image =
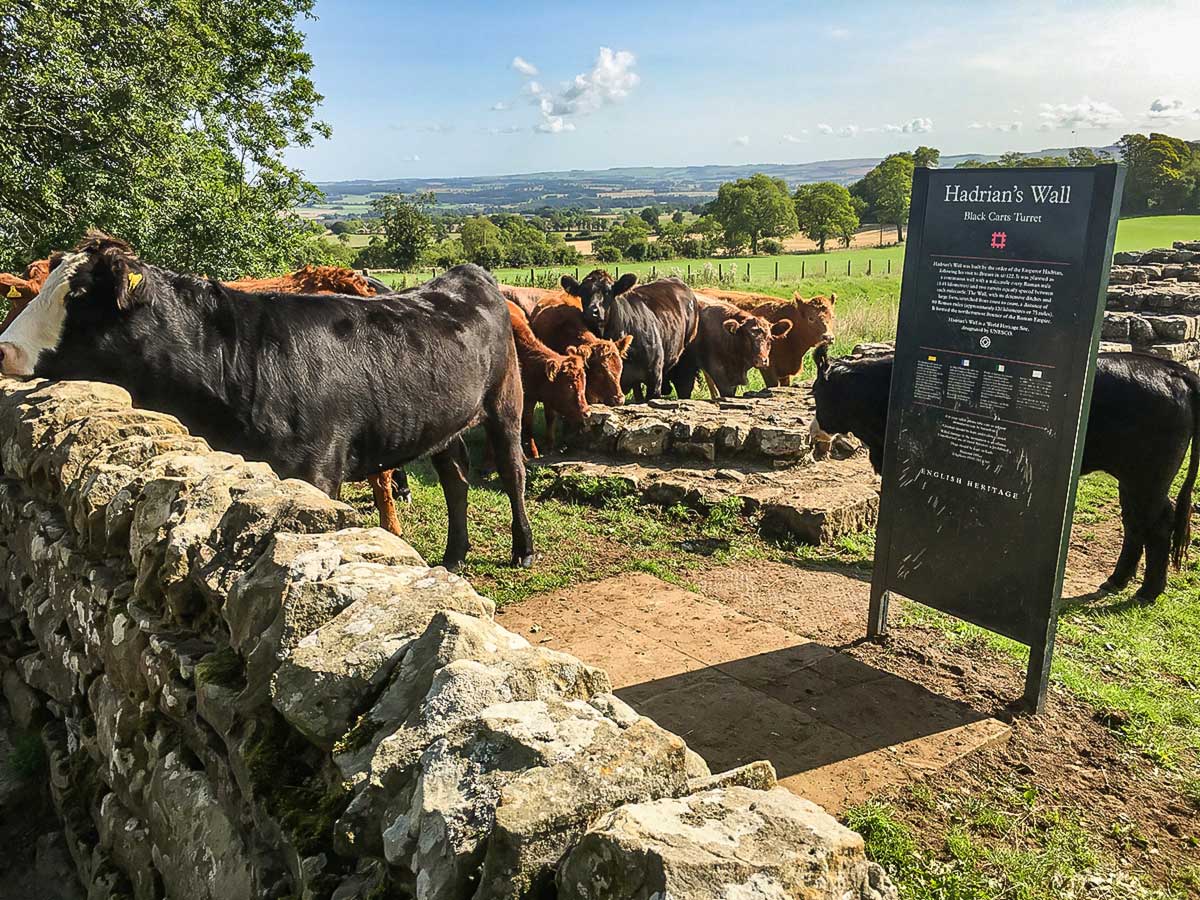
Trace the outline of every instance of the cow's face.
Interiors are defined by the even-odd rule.
[[[585,323],[589,329],[598,335],[602,334],[608,322],[614,298],[633,287],[637,280],[636,274],[628,273],[613,282],[608,273],[602,270],[595,270],[581,282],[576,281],[573,277],[564,275],[560,281],[565,291],[580,300]]]
[[[558,412],[572,422],[579,422],[586,418],[589,411],[586,392],[585,355],[581,348],[572,348],[563,359],[548,360],[546,373],[551,387],[552,404]]]
[[[834,336],[834,307],[836,300],[836,293],[831,293],[828,298],[819,295],[805,301],[798,292],[794,297],[797,309],[796,324],[812,344],[832,343]]]
[[[768,366],[772,341],[787,334],[791,328],[791,322],[786,320],[773,324],[759,316],[750,316],[741,320],[731,318],[724,320],[723,326],[737,340],[739,347],[739,358],[749,360],[750,367],[763,368]]]
[[[69,351],[64,347],[70,341],[83,341],[128,310],[146,293],[148,286],[142,285],[147,273],[143,265],[124,242],[93,232],[75,252],[57,255],[51,261],[49,274],[37,295],[11,321],[0,335],[0,373],[17,377],[30,377],[39,373],[38,366],[52,356]]]
[[[587,365],[586,369],[587,397],[589,401],[612,406],[620,405],[624,402],[625,396],[621,388],[621,379],[623,371],[623,358],[627,355],[633,339],[632,335],[627,335],[616,342],[600,339],[581,348],[586,354]]]

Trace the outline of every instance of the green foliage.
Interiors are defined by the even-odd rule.
[[[321,99],[308,75],[312,66],[299,21],[311,14],[312,0],[129,0],[123,3],[79,3],[68,0],[32,0],[7,6],[0,18],[0,57],[6,66],[0,89],[0,268],[10,268],[74,243],[90,225],[128,238],[150,262],[224,278],[292,268],[309,242],[308,225],[286,210],[317,197],[316,190],[282,160],[288,145],[307,145],[330,129],[313,117]]]
[[[644,208],[640,211],[639,216],[652,230],[657,229],[660,217],[664,212],[658,205],[652,205]]]
[[[1148,136],[1139,134],[1126,134],[1118,143],[1127,170],[1122,206],[1123,213],[1139,213],[1149,211],[1200,211],[1200,142],[1191,142],[1159,133],[1152,133]]]
[[[853,199],[847,187],[831,182],[820,182],[798,186],[794,196],[797,222],[800,230],[819,245],[819,251],[824,254],[828,238],[841,238],[848,243],[859,226],[859,219]]]
[[[938,165],[940,158],[940,150],[926,146],[919,146],[913,153],[913,158],[914,166],[919,167],[927,167],[932,168]]]
[[[683,224],[685,219],[685,215],[683,211],[678,209],[674,211],[671,217],[671,221],[675,224]]]
[[[427,210],[437,201],[433,192],[421,192],[408,197],[402,194],[387,194],[372,201],[373,214],[378,217],[380,234],[367,248],[371,253],[361,254],[368,257],[370,266],[403,268],[415,265],[435,241],[435,228]]]
[[[797,232],[796,209],[783,179],[773,179],[761,173],[721,185],[717,197],[710,205],[710,213],[723,229],[722,242],[732,253],[749,244],[752,253],[758,253],[759,241],[764,237],[784,237]]]
[[[461,227],[462,251],[465,259],[486,267],[542,265],[576,265],[582,257],[576,248],[565,243],[560,234],[550,232],[553,221],[540,217],[527,217],[511,214],[499,214],[491,217],[479,216],[466,220]]]
[[[868,214],[873,215],[880,222],[896,226],[898,240],[903,242],[903,226],[908,217],[914,168],[914,154],[905,152],[888,156],[862,179],[850,188],[850,192],[865,202]],[[927,151],[931,148],[921,148]]]
[[[38,734],[21,732],[14,735],[12,739],[12,748],[5,763],[6,771],[19,780],[29,780],[41,775],[47,769],[47,761],[44,746]]]

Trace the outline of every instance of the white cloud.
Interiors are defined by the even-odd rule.
[[[601,47],[592,69],[588,72],[579,74],[556,90],[549,89],[536,80],[530,80],[525,88],[537,104],[543,120],[534,130],[546,133],[561,133],[574,130],[574,123],[565,120],[569,117],[586,115],[625,99],[640,82],[640,76],[635,72],[636,58],[632,52]]]
[[[485,130],[489,135],[509,135],[518,133],[523,130],[520,126],[512,125],[514,126],[498,127],[491,127]]]
[[[791,134],[784,134],[781,139],[785,142],[795,144],[803,143],[804,141],[803,135],[807,135],[808,133],[807,129],[804,129],[799,132],[799,136]]]
[[[1188,111],[1183,101],[1177,98],[1158,97],[1152,102],[1146,117],[1151,119],[1166,120],[1177,120],[1187,117],[1194,118],[1200,115],[1200,109]]]
[[[750,145],[750,137],[747,135],[741,135],[734,138],[733,141],[734,144],[744,147]]]
[[[521,74],[527,77],[535,76],[539,74],[538,68],[519,56],[515,56],[510,64],[512,68]]]
[[[438,134],[445,134],[452,133],[455,129],[454,123],[446,123],[434,122],[416,126],[416,130],[420,132]]]
[[[827,33],[830,38],[841,40],[848,38],[851,33],[847,28],[835,26],[828,29]]]
[[[1020,121],[1002,122],[994,122],[990,121],[982,122],[975,121],[970,123],[967,127],[971,130],[984,130],[1011,133],[1020,132],[1023,126]]]
[[[816,129],[820,134],[827,135],[831,135],[834,133],[834,129],[829,125],[825,123],[819,123],[816,125]]]
[[[491,110],[494,111],[506,111],[510,109],[510,104],[504,101],[499,101],[492,105]]]
[[[855,137],[859,134],[860,130],[858,126],[852,124],[844,126],[837,131],[837,136],[844,138],[851,138]]]
[[[1110,127],[1123,121],[1123,117],[1119,110],[1105,102],[1084,97],[1078,104],[1058,104],[1042,103],[1038,114],[1041,121],[1039,131],[1087,129],[1101,129]]]
[[[543,121],[534,127],[536,131],[544,133],[556,134],[575,131],[575,124],[564,120],[563,116],[546,116]]]
[[[421,157],[417,154],[414,154],[400,158],[402,162],[417,162],[421,161]]]

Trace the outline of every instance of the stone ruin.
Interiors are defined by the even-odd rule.
[[[1200,241],[1174,242],[1173,248],[1115,253],[1110,273],[1101,347],[1101,351],[1136,350],[1178,361],[1200,374]]]
[[[548,456],[539,464],[554,475],[554,491],[582,500],[598,492],[636,494],[646,501],[667,506],[682,504],[702,512],[730,502],[743,514],[756,517],[765,532],[809,543],[829,543],[842,536],[873,527],[878,516],[878,494],[869,462],[853,443],[841,439],[833,448],[815,447],[809,430],[816,411],[809,386],[770,388],[716,401],[662,399],[612,408],[596,405],[581,430],[570,437],[567,458]]]
[[[607,674],[570,656],[533,645],[493,622],[493,603],[386,531],[357,527],[354,512],[302,482],[279,480],[268,467],[212,450],[168,415],[132,409],[126,392],[103,384],[0,381],[0,664],[4,701],[0,719],[40,735],[48,758],[50,788],[66,845],[88,898],[475,898],[780,898],[886,900],[897,893],[880,868],[865,859],[862,840],[817,807],[774,785],[774,771],[764,762],[716,775],[679,739],[613,696]],[[786,445],[759,437],[758,450]]]

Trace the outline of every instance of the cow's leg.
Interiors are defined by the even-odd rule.
[[[773,369],[769,367],[759,369],[764,381],[764,385],[769,388],[779,386],[779,379],[777,378]]]
[[[540,454],[534,436],[534,404],[526,402],[522,415],[521,431],[522,435],[522,442],[525,448],[527,448],[529,458],[538,458]]]
[[[398,536],[402,534],[400,524],[397,516],[395,502],[392,492],[393,474],[392,470],[385,470],[377,475],[368,477],[368,481],[372,489],[374,501],[379,514],[380,526],[390,532]]]
[[[531,568],[535,557],[532,533],[525,506],[525,464],[520,438],[520,426],[521,394],[519,380],[512,375],[517,371],[514,359],[509,372],[498,387],[485,400],[485,429],[494,454],[497,471],[509,499],[512,512],[512,547],[511,562],[515,567]]]
[[[1149,523],[1145,531],[1145,544],[1146,562],[1143,582],[1133,597],[1141,602],[1152,602],[1166,589],[1170,556],[1171,537],[1174,517],[1173,503],[1164,497],[1162,503],[1157,508],[1157,513]]]
[[[632,390],[634,403],[642,403],[645,399],[645,395],[643,391],[643,384],[639,381],[633,385]]]
[[[431,460],[439,478],[447,504],[448,520],[447,543],[442,565],[453,572],[462,565],[470,548],[467,529],[467,505],[469,460],[467,448],[460,435],[452,440],[446,448],[432,455]]]
[[[1118,592],[1124,589],[1136,574],[1137,566],[1141,559],[1145,543],[1144,528],[1144,511],[1140,509],[1134,497],[1122,487],[1120,494],[1121,515],[1123,532],[1122,547],[1113,571],[1099,589],[1104,592]]]
[[[406,472],[404,468],[399,468],[391,471],[391,489],[392,497],[397,501],[407,504],[411,504],[413,499]]]
[[[557,444],[555,433],[556,415],[552,409],[543,403],[543,408],[545,424],[545,430],[543,443],[544,447],[547,451],[553,451]]]
[[[646,387],[646,394],[647,400],[661,398],[664,384],[665,376],[664,368],[665,362],[661,349],[651,360],[649,368],[649,375]]]
[[[669,381],[674,386],[677,396],[681,399],[690,399],[693,395],[697,376],[700,371],[698,366],[685,358],[681,360],[669,374]]]

